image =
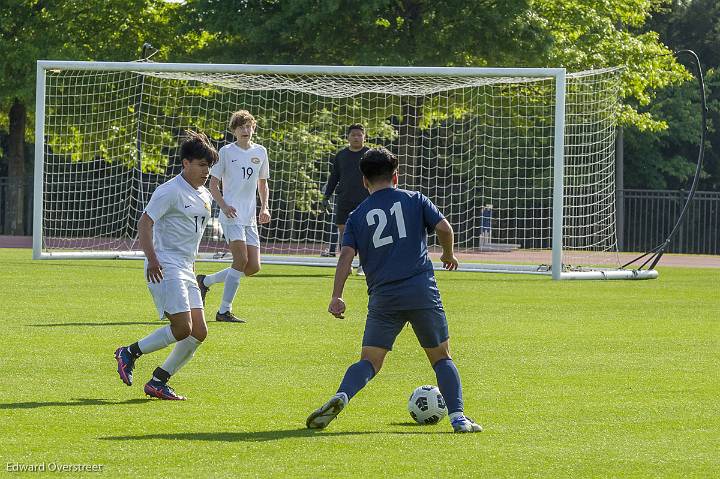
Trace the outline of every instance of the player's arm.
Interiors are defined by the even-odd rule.
[[[220,180],[216,177],[211,175],[210,184],[210,192],[213,198],[226,216],[229,218],[233,218],[237,217],[237,213],[235,208],[227,204],[224,199],[220,190]]]
[[[330,175],[327,182],[324,193],[325,199],[328,200],[333,194],[336,187],[339,182],[340,178],[340,173],[338,165],[337,155],[330,161]]]
[[[138,224],[138,237],[141,249],[142,249],[148,262],[146,277],[148,282],[158,283],[163,279],[162,268],[156,254],[153,243],[153,233],[154,221],[147,213],[143,213]]]
[[[266,178],[259,178],[258,181],[258,191],[260,199],[261,206],[259,216],[259,223],[265,224],[270,222],[271,217],[268,206],[269,198],[269,191],[268,182]]]
[[[440,244],[443,251],[440,259],[443,263],[443,267],[448,270],[454,270],[458,268],[458,261],[454,254],[454,232],[452,227],[448,221],[443,218],[434,227]]]
[[[349,246],[342,246],[336,269],[334,281],[334,286],[331,301],[327,310],[337,318],[344,319],[345,305],[342,295],[346,281],[351,271],[353,258],[355,257],[355,249]]]

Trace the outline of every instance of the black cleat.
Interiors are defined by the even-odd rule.
[[[210,288],[204,284],[204,280],[206,277],[206,275],[200,274],[196,276],[196,281],[200,291],[203,304],[204,305],[205,305],[205,301],[206,295]]]
[[[219,310],[216,314],[216,321],[221,322],[242,323],[246,323],[246,320],[236,317],[230,310],[224,313],[220,313]]]
[[[309,429],[324,429],[331,421],[335,419],[340,412],[344,409],[345,403],[339,395],[335,395],[322,406],[309,415],[306,421],[306,427]]]

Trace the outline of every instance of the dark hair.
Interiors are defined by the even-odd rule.
[[[398,168],[398,158],[388,150],[382,147],[369,149],[360,160],[359,166],[362,173],[370,183],[374,183],[379,180],[390,181]]]
[[[352,130],[359,130],[363,132],[364,135],[365,131],[365,130],[363,125],[358,123],[359,124],[354,124],[350,125],[347,129],[347,133],[345,134],[349,135],[350,134]]]
[[[185,133],[185,138],[182,143],[180,149],[181,157],[181,161],[187,159],[188,161],[199,160],[206,160],[211,167],[218,161],[218,154],[215,148],[204,133],[187,130]]]

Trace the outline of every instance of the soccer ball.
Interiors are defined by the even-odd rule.
[[[424,385],[415,389],[410,396],[408,403],[408,410],[412,418],[419,424],[436,424],[447,415],[447,408],[444,400],[439,390],[436,386],[428,385]]]

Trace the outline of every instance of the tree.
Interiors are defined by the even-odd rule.
[[[23,154],[26,135],[32,137],[32,131],[28,125],[28,119],[33,117],[36,61],[40,59],[75,60],[132,60],[139,56],[139,47],[146,41],[169,45],[174,37],[174,26],[171,22],[178,5],[158,0],[7,0],[0,12],[0,48],[3,52],[0,80],[0,110],[8,113],[0,116],[0,126],[8,127],[9,135],[7,156],[9,177],[23,177],[27,175],[29,159]],[[13,191],[8,199],[6,210],[11,213],[9,224],[11,234],[20,234],[23,230],[23,189]]]
[[[645,111],[667,123],[668,129],[657,134],[650,134],[634,128],[628,129],[626,136],[627,182],[628,187],[687,188],[695,170],[700,134],[700,101],[697,81],[671,87],[659,92],[657,100],[645,107]],[[645,28],[659,32],[660,38],[674,50],[693,49],[698,55],[705,74],[706,94],[708,108],[709,130],[706,144],[705,161],[700,185],[701,189],[720,190],[720,77],[720,52],[717,47],[720,36],[720,3],[714,0],[700,0],[682,1],[674,0],[670,6],[651,18]],[[693,70],[688,56],[682,56],[679,60]]]
[[[532,15],[527,0],[482,1],[448,0],[441,2],[426,0],[369,0],[361,2],[351,2],[344,0],[298,0],[238,2],[233,0],[188,0],[186,7],[190,29],[199,27],[218,36],[201,53],[210,55],[210,60],[241,63],[377,65],[436,65],[474,66],[512,64],[539,64],[551,40],[540,19]]]

